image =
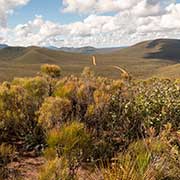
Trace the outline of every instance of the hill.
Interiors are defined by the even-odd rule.
[[[157,40],[146,41],[136,44],[128,48],[123,49],[119,51],[117,51],[121,56],[136,57],[150,59],[160,59],[169,60],[180,61],[180,40],[172,39],[155,39]]]
[[[73,48],[63,47],[59,49],[59,50],[67,52],[76,53],[88,54],[92,54],[96,53],[96,51],[97,49],[93,47],[89,46],[86,47],[76,48],[71,47]]]
[[[67,52],[59,50],[54,50],[45,48],[37,47],[7,47],[0,50],[0,80],[9,80],[16,76],[31,76],[36,74],[42,64],[47,63],[52,64],[56,64],[61,66],[65,75],[70,74],[78,74],[82,71],[84,67],[89,66],[95,71],[97,75],[101,75],[113,78],[119,78],[119,71],[114,68],[113,66],[117,65],[125,69],[133,75],[133,77],[142,79],[154,76],[179,77],[180,67],[180,50],[180,41],[171,39],[156,39],[158,40],[147,41],[139,43],[130,47],[114,51],[103,53],[95,53],[96,60],[97,66],[92,65],[92,54],[86,54],[81,51],[81,53]]]
[[[159,76],[160,73],[162,75],[160,76],[169,77],[179,77],[180,67],[179,68],[180,60],[180,40],[168,39],[155,39],[157,40],[146,41],[139,43],[127,48],[122,49],[118,51],[104,55],[97,55],[97,59],[99,59],[103,65],[104,61],[105,62],[110,64],[112,62],[117,64],[126,69],[132,74],[136,76],[137,78],[141,78],[155,76]],[[165,71],[163,71],[163,68],[165,68]]]
[[[161,77],[165,77],[163,76],[168,77],[172,77],[173,78],[180,77],[180,63],[178,64],[176,64],[168,66],[163,67],[158,69],[157,74],[157,76]]]

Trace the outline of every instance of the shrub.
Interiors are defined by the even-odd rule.
[[[12,84],[16,85],[20,85],[21,86],[26,90],[27,90],[28,95],[33,99],[32,103],[38,108],[39,106],[48,95],[48,87],[49,89],[48,83],[46,79],[42,77],[37,77],[39,76],[32,78],[15,78],[12,83]]]
[[[56,65],[45,64],[41,66],[41,70],[42,74],[44,74],[53,78],[55,78],[60,77],[61,73],[61,68],[60,67]]]
[[[106,99],[101,100],[101,96],[97,94],[99,91],[95,91],[95,97],[96,106],[90,105],[87,112],[86,117],[86,123],[88,127],[94,131],[94,139],[96,140],[95,147],[94,158],[104,160],[112,157],[118,152],[126,149],[129,144],[130,143],[138,138],[143,137],[144,131],[142,125],[143,120],[135,109],[135,104],[133,94],[130,90],[126,90],[126,95],[124,94],[124,90],[118,90],[113,95],[109,95],[109,100],[105,102],[102,102]]]
[[[51,130],[48,138],[48,142],[49,148],[55,148],[57,154],[59,158],[63,157],[67,160],[69,177],[74,178],[78,169],[83,161],[86,161],[87,159],[90,155],[88,150],[89,150],[91,145],[90,140],[90,136],[85,129],[84,125],[81,123],[75,121],[69,124],[67,124],[58,129]]]
[[[38,121],[41,126],[46,130],[48,130],[58,126],[58,127],[60,126],[68,120],[71,119],[71,115],[72,107],[71,103],[68,99],[56,97],[47,97],[39,110],[38,115],[39,113]]]
[[[61,75],[61,69],[60,67],[56,65],[45,64],[41,66],[41,75],[47,80],[49,88],[48,89],[48,95],[51,96],[53,94],[54,90],[55,87],[58,79]]]
[[[94,100],[93,95],[95,88],[93,83],[89,83],[83,82],[79,79],[78,79],[71,77],[70,79],[65,82],[62,80],[57,83],[54,93],[55,96],[63,98],[67,98],[71,101],[73,113],[73,117],[79,119],[79,120],[83,120],[85,116],[87,110],[88,104],[92,103]],[[72,78],[74,79],[71,79]]]
[[[86,118],[86,124],[95,131],[95,138],[97,139],[96,158],[102,158],[102,153],[105,158],[114,156],[113,154],[126,149],[129,144],[130,143],[137,139],[142,138],[147,136],[146,130],[150,127],[155,127],[158,136],[161,129],[166,122],[171,122],[175,129],[179,129],[180,115],[180,87],[178,83],[172,80],[164,79],[153,79],[145,81],[141,81],[137,83],[132,83],[125,86],[123,85],[117,88],[115,91],[113,89],[108,95],[110,96],[109,101],[103,102],[106,98],[101,99],[101,93],[97,93],[100,91],[96,90],[94,94],[95,98],[95,103],[102,104],[99,106],[89,105]]]
[[[173,81],[174,80],[162,79],[163,80],[156,79],[152,79],[147,81],[142,81],[135,86],[135,90],[137,87],[137,92],[135,100],[135,103],[136,109],[141,115],[145,125],[147,128],[151,126],[156,127],[156,131],[157,129],[159,132],[161,127],[168,122],[172,122],[173,126],[174,127],[179,128],[180,116],[180,99],[177,97],[180,97],[180,89],[179,91],[180,86]]]
[[[60,83],[62,82],[57,83],[57,85],[54,92],[54,95],[59,97],[64,98],[73,99],[75,95],[76,91],[76,89],[77,85],[73,82],[69,81],[71,82],[64,83]]]
[[[172,132],[162,131],[164,124],[171,122],[174,130],[179,130],[180,114],[180,85],[179,80],[161,79],[154,78],[149,80],[141,81],[132,81],[128,76],[118,80],[114,80],[101,77],[95,77],[93,72],[88,68],[85,69],[81,76],[77,77],[73,75],[58,79],[60,76],[60,67],[52,65],[43,65],[41,76],[30,78],[16,78],[11,83],[5,82],[0,85],[0,142],[11,143],[21,141],[29,149],[36,147],[37,151],[48,142],[48,146],[44,153],[48,161],[44,168],[41,178],[59,178],[60,176],[69,178],[74,178],[77,170],[82,163],[87,161],[104,162],[111,161],[114,156],[118,157],[114,167],[110,165],[109,169],[105,169],[104,177],[115,179],[115,174],[121,175],[118,180],[122,178],[128,179],[127,176],[131,176],[131,179],[161,179],[170,177],[178,177],[179,169],[179,149],[180,145],[178,133]],[[153,137],[148,134],[149,127],[155,131]],[[63,175],[58,170],[64,168],[61,166],[64,161],[66,167],[62,171],[66,173]],[[70,122],[74,119],[78,119],[80,121]],[[91,136],[87,131],[91,132]],[[172,158],[167,155],[170,154]],[[148,175],[152,173],[151,177]]]
[[[102,170],[103,179],[108,180],[152,180],[179,179],[180,177],[180,163],[179,155],[180,151],[175,144],[175,142],[179,141],[179,137],[178,132],[172,133],[170,124],[168,124],[164,130],[160,134],[157,138],[154,133],[148,138],[135,142],[133,142],[125,152],[120,154],[113,165],[109,165],[107,169],[105,166]],[[152,128],[150,132],[155,132]],[[170,143],[170,139],[174,139]]]
[[[12,139],[14,137],[24,136],[24,130],[28,127],[28,123],[29,115],[30,111],[28,111],[31,106],[30,102],[32,101],[28,98],[27,93],[21,86],[15,86],[13,85],[9,88],[2,86],[0,88],[0,124],[1,134],[0,136],[3,141]]]
[[[11,145],[7,145],[3,143],[3,144],[0,145],[0,179],[6,179],[8,175],[8,169],[7,164],[11,162],[13,159],[15,154],[15,150]]]
[[[67,161],[65,159],[55,158],[54,160],[50,160],[46,162],[44,166],[42,167],[40,173],[39,171],[39,175],[38,179],[41,180],[60,180],[58,179],[67,180],[71,180],[69,176],[68,175]]]
[[[93,95],[94,101],[97,106],[100,106],[106,104],[110,101],[110,94],[109,94],[102,90],[96,90]]]
[[[94,73],[89,67],[85,67],[83,70],[82,74],[81,74],[83,78],[85,78],[89,79],[94,78]]]
[[[40,142],[40,144],[44,141],[44,137],[43,132],[42,132],[40,127],[37,125],[35,112],[37,111],[38,107],[38,105],[34,101],[34,97],[30,95],[28,91],[19,85],[9,85],[8,87],[4,85],[3,84],[0,88],[0,130],[1,132],[0,137],[0,141],[3,142],[22,141],[27,148],[38,145]]]

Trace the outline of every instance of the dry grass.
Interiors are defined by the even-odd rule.
[[[179,57],[179,54],[177,50],[172,48],[166,48],[166,46],[163,50],[168,53],[162,53],[162,59],[159,59],[160,57],[158,53],[163,46],[161,42],[155,46],[150,48],[146,47],[154,42],[148,41],[149,42],[144,42],[137,45],[114,52],[111,52],[103,54],[95,54],[93,60],[91,55],[86,55],[75,53],[70,53],[59,51],[50,50],[43,48],[34,47],[24,48],[11,48],[3,50],[0,50],[0,80],[9,80],[16,76],[24,77],[25,76],[34,76],[41,65],[45,63],[54,64],[60,65],[63,69],[64,75],[75,74],[80,74],[83,68],[87,66],[91,66],[93,70],[98,74],[96,75],[101,75],[112,78],[119,78],[119,70],[116,71],[112,66],[119,66],[123,69],[126,69],[134,78],[138,78],[142,79],[147,78],[154,76],[163,74],[165,76],[176,77],[180,77],[180,71],[179,62],[173,59],[169,58],[165,58],[171,55]],[[153,58],[144,58],[149,54],[153,54]],[[172,42],[166,42],[166,43],[173,46]],[[157,59],[156,57],[157,52]]]

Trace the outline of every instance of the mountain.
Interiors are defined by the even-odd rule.
[[[59,49],[66,52],[78,53],[85,54],[92,54],[96,53],[96,51],[97,49],[93,47],[89,46],[86,47],[76,48],[71,47],[73,48],[63,47]]]
[[[8,45],[4,44],[0,44],[0,49],[2,49],[8,47]]]
[[[56,64],[61,66],[63,70],[63,75],[74,74],[80,74],[85,66],[89,66],[95,71],[97,75],[107,76],[113,78],[118,78],[120,73],[118,70],[113,67],[117,65],[125,69],[135,78],[141,79],[148,78],[153,76],[176,77],[180,77],[180,50],[180,41],[171,39],[159,39],[155,40],[142,42],[127,48],[113,50],[101,49],[101,53],[95,49],[97,48],[90,47],[67,49],[59,49],[57,50],[32,46],[33,47],[6,47],[0,50],[0,80],[7,80],[11,79],[16,76],[22,77],[35,75],[39,70],[40,66],[45,63]],[[92,58],[93,54],[95,57],[97,66],[92,66]]]
[[[59,50],[59,48],[55,46],[47,46],[43,47],[51,50]]]
[[[74,53],[88,54],[90,55],[97,54],[101,54],[113,52],[121,49],[125,47],[120,47],[104,48],[97,48],[89,46],[77,48],[71,47],[63,47],[59,48],[54,46],[48,46],[47,48],[51,50],[55,50],[67,52]]]

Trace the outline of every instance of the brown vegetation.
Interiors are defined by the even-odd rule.
[[[47,64],[41,67],[42,72],[37,77],[31,78],[17,78],[10,82],[5,82],[0,85],[0,161],[0,166],[1,178],[7,179],[11,177],[12,173],[11,168],[16,166],[26,156],[28,160],[31,157],[41,162],[31,166],[28,165],[29,168],[36,168],[33,175],[28,179],[36,178],[40,180],[51,180],[60,179],[65,180],[82,179],[82,175],[87,172],[86,179],[93,179],[94,174],[98,180],[104,179],[111,180],[164,180],[168,179],[173,180],[178,180],[180,173],[180,138],[179,133],[180,123],[180,80],[154,78],[142,81],[135,81],[120,75],[118,80],[111,79],[94,75],[90,68],[86,67],[79,77],[73,75],[64,77],[60,76],[61,69],[57,66]],[[18,166],[16,175],[16,179],[28,176],[22,174],[23,169]],[[44,161],[42,168],[38,167]],[[38,157],[44,157],[43,160]]]

